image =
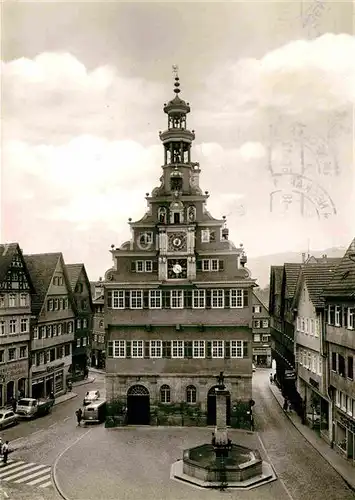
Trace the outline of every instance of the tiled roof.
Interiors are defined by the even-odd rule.
[[[57,265],[58,261],[63,255],[59,253],[50,253],[26,255],[24,257],[28,269],[36,292],[32,299],[32,307],[35,314],[39,313],[41,309],[47,293],[52,277]]]
[[[73,292],[74,292],[79,276],[85,264],[81,263],[77,263],[79,264],[67,264],[65,265],[67,272],[71,288]]]
[[[309,263],[304,266],[301,272],[301,276],[306,284],[312,303],[316,307],[322,307],[324,304],[324,298],[323,293],[324,289],[328,284],[332,278],[335,270],[341,259],[333,259],[331,263],[327,262]]]
[[[334,271],[333,276],[331,280],[325,289],[325,295],[332,297],[346,297],[355,298],[355,238],[354,238],[342,259]]]
[[[296,286],[300,270],[301,270],[302,266],[302,264],[298,263],[285,263],[284,266],[286,282],[286,286],[285,297],[288,298],[293,298],[296,290]]]
[[[0,281],[3,281],[7,273],[8,268],[10,265],[15,254],[16,255],[17,254],[19,247],[18,243],[11,243],[7,244],[0,244]]]

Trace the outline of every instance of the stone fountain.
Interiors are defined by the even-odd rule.
[[[212,434],[211,444],[203,444],[184,450],[182,459],[174,463],[171,468],[171,478],[188,483],[199,487],[212,488],[223,490],[227,488],[250,489],[274,480],[276,476],[270,464],[262,460],[261,456],[258,450],[234,444],[229,437],[227,426],[227,397],[229,393],[225,388],[223,372],[217,377],[218,385],[216,392],[216,426]]]

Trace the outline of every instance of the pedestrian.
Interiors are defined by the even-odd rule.
[[[89,372],[88,367],[85,367],[84,372],[84,378],[87,379],[88,377]]]
[[[288,410],[288,400],[286,396],[284,399],[283,409],[286,413]]]
[[[77,411],[76,409],[77,425],[79,426],[81,425],[82,415],[82,411],[80,407]]]
[[[7,440],[3,446],[2,445],[3,461],[5,465],[7,462],[8,455],[9,449],[8,442]]]
[[[270,380],[270,384],[273,384],[274,380],[272,373],[270,373],[270,378],[269,376]]]
[[[17,403],[15,398],[12,398],[11,403],[12,408],[14,413],[16,412],[16,409]]]

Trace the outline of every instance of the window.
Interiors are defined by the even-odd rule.
[[[68,325],[68,334],[74,333],[73,332],[73,322],[69,322]]]
[[[57,333],[59,337],[62,333],[62,326],[63,325],[59,324],[57,326]]]
[[[318,375],[321,376],[322,376],[322,365],[323,365],[322,361],[322,357],[320,355],[316,356],[318,357]]]
[[[112,308],[117,309],[124,309],[125,307],[125,294],[124,290],[113,290],[112,295]]]
[[[253,306],[253,313],[261,313],[261,306]]]
[[[315,337],[319,337],[320,331],[320,321],[321,320],[317,319],[315,321],[315,327],[314,331]]]
[[[20,307],[26,307],[27,305],[27,296],[28,298],[27,294],[21,293],[20,298]]]
[[[87,337],[83,337],[82,340],[82,345],[85,346],[87,345]]]
[[[205,295],[205,290],[193,290],[193,308],[205,308],[205,299],[206,293]]]
[[[269,326],[269,322],[267,318],[266,320],[262,320],[262,328],[268,328]]]
[[[233,340],[231,341],[230,342],[230,357],[233,358],[243,358],[243,341],[241,340]]]
[[[301,332],[305,332],[305,321],[303,317],[301,317],[300,320],[301,326],[301,330],[300,330]]]
[[[53,334],[53,327],[52,325],[48,325],[47,328],[47,336],[50,338],[52,338]]]
[[[83,328],[87,328],[87,320],[85,317],[83,320]]]
[[[65,350],[65,356],[69,356],[71,352],[71,348],[70,344],[65,344],[64,348]]]
[[[55,359],[55,348],[51,348],[49,352],[50,362],[55,361],[56,357]]]
[[[197,399],[197,394],[196,387],[191,385],[186,388],[186,401],[189,405],[190,404],[196,403]]]
[[[261,321],[259,320],[254,320],[254,328],[260,328],[261,326]]]
[[[212,358],[224,358],[224,341],[220,340],[216,340],[212,341]]]
[[[53,337],[56,336],[57,336],[57,326],[55,323],[53,326]]]
[[[117,340],[113,341],[113,357],[118,358],[125,358],[126,354],[126,345],[124,340]]]
[[[172,343],[172,358],[184,358],[184,341],[180,340],[173,340]]]
[[[4,308],[5,306],[5,296],[4,294],[0,294],[0,308]]]
[[[130,293],[130,308],[133,309],[142,309],[143,307],[143,291],[141,290],[131,290]]]
[[[2,348],[0,351],[0,363],[6,362],[5,361],[5,352]]]
[[[211,307],[214,308],[224,308],[224,290],[222,289],[212,289],[211,292]]]
[[[59,299],[57,298],[55,299],[54,300],[54,309],[55,311],[59,310]]]
[[[171,308],[178,309],[182,309],[184,306],[184,301],[183,290],[171,290]]]
[[[341,391],[340,392],[337,388],[336,390],[336,406],[340,407]]]
[[[201,233],[201,242],[204,243],[209,243],[210,239],[210,232],[207,228],[207,230],[202,230]]]
[[[81,329],[81,320],[79,319],[77,319],[76,325],[77,329]]]
[[[149,293],[149,308],[152,309],[160,309],[162,305],[162,295],[161,290],[150,290]]]
[[[202,262],[202,270],[205,271],[209,271],[210,269],[210,260],[208,259],[203,259]]]
[[[254,334],[254,342],[260,342],[260,334]]]
[[[340,316],[341,310],[340,306],[336,306],[335,309],[335,326],[341,326],[340,323]]]
[[[19,358],[26,358],[27,356],[27,346],[21,346],[19,350]]]
[[[308,327],[309,325],[309,321],[308,318],[305,318],[305,323],[304,327],[305,325],[304,331],[307,335],[309,331]]]
[[[162,341],[160,340],[151,340],[150,343],[150,357],[153,358],[161,358],[162,356]]]
[[[205,358],[205,341],[203,340],[194,340],[193,343],[193,358]]]
[[[133,340],[132,343],[132,352],[131,354],[132,358],[143,358],[144,356],[144,344],[143,340]]]
[[[62,358],[64,353],[63,350],[63,346],[59,346],[57,349],[57,358],[60,359]]]
[[[142,261],[137,261],[135,262],[136,266],[136,272],[144,272],[144,262]]]
[[[29,320],[24,318],[22,318],[20,322],[20,329],[21,333],[24,333],[29,331]]]
[[[81,342],[80,338],[77,338],[76,347],[80,347],[81,346]]]
[[[16,333],[17,321],[15,319],[11,319],[9,322],[9,332],[10,334],[14,334]]]
[[[348,396],[347,396],[346,400],[347,402],[346,407],[347,405],[347,413],[350,415],[352,415],[352,398]]]
[[[267,335],[262,335],[262,342],[269,342],[269,337],[271,336]]]
[[[347,321],[348,327],[346,328],[350,329],[354,329],[355,323],[354,318],[354,314],[355,308],[350,308],[349,306],[348,311],[348,316]]]
[[[15,307],[16,305],[16,295],[14,294],[10,294],[9,297],[9,307]]]
[[[14,348],[9,348],[8,351],[8,360],[11,361],[16,359],[16,349]]]
[[[33,332],[33,339],[38,339],[39,335],[38,337],[38,327],[34,327]]]
[[[2,320],[0,322],[0,335],[5,335],[6,333],[5,326],[5,322],[6,321]]]
[[[347,361],[347,377],[352,380],[353,380],[354,376],[354,360],[353,356],[348,356]]]
[[[211,271],[218,271],[219,269],[219,260],[217,259],[212,259],[211,262]]]
[[[338,373],[343,377],[345,377],[345,358],[340,354],[338,354]]]
[[[171,394],[170,387],[167,385],[163,385],[160,389],[160,399],[161,403],[170,403],[171,398]]]
[[[152,272],[153,268],[153,262],[151,260],[147,260],[146,262],[145,260],[145,272]]]
[[[311,318],[309,321],[309,334],[313,336],[314,334],[314,319]]]
[[[230,292],[230,307],[233,308],[242,308],[243,306],[243,290],[239,289],[231,289]]]
[[[337,371],[337,365],[336,354],[337,353],[333,352],[331,354],[332,371]]]

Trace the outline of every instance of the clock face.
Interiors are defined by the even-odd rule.
[[[168,251],[182,251],[186,250],[186,233],[182,232],[179,232],[175,233],[169,233],[168,236]]]
[[[187,259],[168,259],[168,278],[171,279],[186,279],[187,277]]]
[[[149,231],[150,232],[145,232],[141,233],[138,235],[137,244],[139,248],[144,250],[148,249],[152,246],[153,240],[153,233]]]

